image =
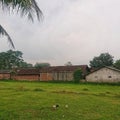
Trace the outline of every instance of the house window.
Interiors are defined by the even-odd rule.
[[[98,78],[98,76],[95,76],[95,78]]]
[[[112,76],[108,76],[108,78],[112,78]]]

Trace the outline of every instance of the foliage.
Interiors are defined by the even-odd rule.
[[[75,84],[76,83],[80,83],[79,82],[82,78],[82,70],[80,69],[76,69],[78,70],[75,70],[73,75],[74,79]]]
[[[11,69],[13,67],[19,66],[19,64],[23,61],[22,56],[22,52],[18,51],[14,51],[10,50],[6,52],[1,52],[0,55],[0,69]]]
[[[65,66],[72,66],[72,64],[69,60],[66,64],[65,62]]]
[[[6,36],[8,40],[8,41],[13,48],[15,48],[15,47],[11,38],[4,28],[0,25],[0,35]]]
[[[0,0],[0,6],[2,9],[3,10],[6,8],[9,12],[9,14],[11,10],[13,12],[14,9],[18,12],[16,13],[20,12],[21,14],[21,16],[26,16],[33,21],[35,19],[33,19],[36,14],[37,17],[39,21],[42,15],[42,12],[38,6],[35,0]],[[12,40],[9,35],[4,28],[0,25],[0,35],[4,35],[7,36],[9,42],[14,49],[14,45],[12,41]]]
[[[83,84],[68,84],[60,83],[28,82],[4,81],[0,81],[0,113],[0,120],[119,120],[120,118],[120,87],[118,86],[106,85]],[[59,104],[60,107],[56,110],[53,109],[53,105],[57,105],[55,104]],[[85,92],[84,89],[89,89]]]
[[[16,71],[15,70],[11,70],[10,73],[12,75],[16,75]]]
[[[93,60],[90,61],[90,66],[94,68],[99,68],[105,66],[109,66],[113,65],[113,56],[108,53],[104,53],[100,54],[98,57],[94,57]]]
[[[50,64],[48,63],[37,63],[33,66],[36,68],[41,68],[46,67],[50,67]]]
[[[114,64],[113,65],[115,68],[120,69],[120,60],[116,60]]]
[[[30,68],[34,66],[30,63],[24,62],[24,61],[20,63],[19,66],[19,67]]]
[[[25,63],[22,57],[23,53],[20,51],[16,51],[10,50],[6,52],[1,52],[0,55],[0,69],[11,69],[17,67],[25,67],[29,65],[28,63],[27,65],[26,61]]]

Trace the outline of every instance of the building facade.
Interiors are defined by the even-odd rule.
[[[0,78],[1,80],[6,79],[10,79],[11,77],[11,75],[9,70],[0,70]]]
[[[73,76],[75,70],[80,69],[81,69],[81,70],[83,74],[83,78],[89,71],[89,69],[87,65],[77,65],[75,66],[55,66],[47,67],[39,69],[33,68],[19,68],[14,70],[10,72],[3,72],[3,70],[0,74],[0,79],[10,79],[19,80],[24,81],[22,80],[31,81],[72,81],[74,79]]]
[[[56,66],[52,67],[44,68],[40,70],[40,81],[52,81],[50,80],[54,81],[52,80],[57,81],[72,81],[74,79],[73,76],[75,70],[79,69],[83,70],[82,71],[84,77],[89,71],[89,69],[87,65],[78,65],[74,66]]]
[[[86,81],[91,82],[120,82],[120,70],[117,69],[112,67],[104,67],[102,68],[101,68],[92,72],[87,75],[86,76]]]
[[[15,70],[15,74],[11,76],[12,79],[17,80],[21,80],[24,81],[22,80],[31,81],[39,81],[40,79],[40,73],[38,69],[31,68],[29,69],[17,69]]]
[[[73,79],[73,75],[75,70],[79,69],[83,70],[82,71],[84,77],[85,75],[89,70],[88,66],[86,65],[78,65],[76,66],[57,66],[47,67],[39,69],[31,68],[27,69],[29,68],[25,69],[19,69],[15,70],[15,73],[17,74],[13,75],[12,74],[12,79],[19,80],[37,81],[72,81]]]

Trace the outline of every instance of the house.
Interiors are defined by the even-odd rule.
[[[12,79],[17,80],[21,80],[34,81],[39,81],[40,77],[40,74],[39,69],[31,68],[19,68],[21,69],[17,69],[16,68],[15,73],[16,74],[12,75]]]
[[[75,70],[80,69],[82,70],[83,74],[83,76],[88,73],[89,69],[87,65],[78,65],[74,66],[55,66],[47,67],[39,69],[33,68],[19,69],[15,70],[15,73],[17,74],[13,75],[12,74],[12,79],[19,80],[37,81],[51,81],[55,80],[59,81],[57,80],[62,81],[72,81],[73,79],[73,74]]]
[[[10,76],[10,71],[8,70],[0,70],[0,79],[3,79],[1,80],[6,79],[10,79],[11,75]]]
[[[120,82],[120,70],[117,69],[113,67],[109,67],[105,66],[105,67],[100,68],[86,75],[86,81],[91,82]]]
[[[40,81],[48,81],[52,80],[63,81],[72,81],[73,79],[73,74],[75,70],[80,69],[82,70],[83,74],[84,77],[89,71],[89,69],[87,65],[76,65],[74,66],[55,66],[41,69],[40,72]]]

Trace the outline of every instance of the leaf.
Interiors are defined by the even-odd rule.
[[[8,41],[12,47],[12,48],[16,48],[15,47],[13,43],[11,38],[4,28],[0,25],[0,35],[4,35],[3,36],[5,35],[7,37]]]

